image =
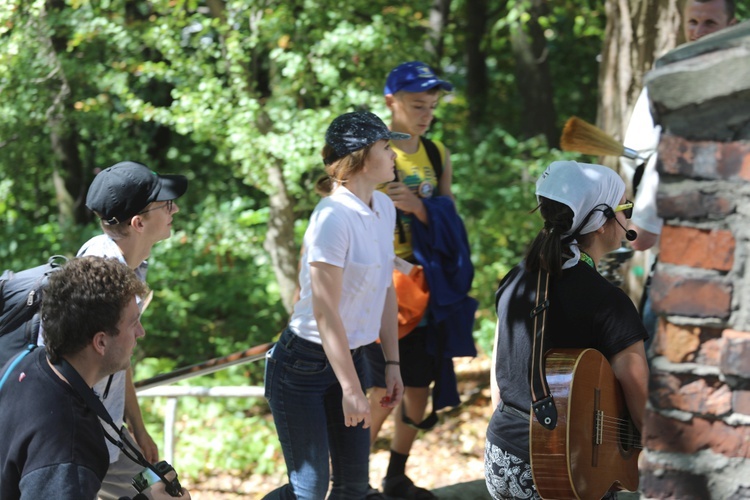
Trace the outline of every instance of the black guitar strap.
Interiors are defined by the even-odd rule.
[[[75,392],[79,394],[89,408],[96,413],[97,416],[111,427],[119,438],[119,440],[111,436],[109,432],[103,428],[104,437],[119,448],[129,459],[138,464],[153,471],[161,480],[168,484],[170,483],[159,470],[144,457],[136,447],[132,445],[128,439],[124,437],[122,431],[114,422],[109,413],[103,405],[101,401],[76,370],[64,359],[53,364],[66,379]]]
[[[531,365],[531,373],[530,382],[532,402],[532,409],[540,424],[551,431],[557,426],[557,411],[547,383],[544,356],[546,351],[544,334],[547,310],[549,306],[549,301],[547,297],[549,285],[549,276],[548,272],[540,268],[538,276],[536,304],[529,316],[534,319],[534,332]]]

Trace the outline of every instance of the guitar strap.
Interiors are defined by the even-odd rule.
[[[538,276],[536,304],[529,316],[534,319],[534,332],[531,365],[531,373],[530,382],[532,401],[532,409],[539,423],[548,430],[553,430],[557,423],[557,411],[547,382],[544,358],[545,348],[545,339],[544,334],[547,310],[549,306],[549,301],[547,297],[549,285],[549,273],[540,268]]]

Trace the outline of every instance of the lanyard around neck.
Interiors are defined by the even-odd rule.
[[[78,395],[83,399],[85,404],[104,422],[108,424],[119,438],[119,440],[113,437],[103,428],[103,432],[106,439],[119,448],[129,459],[138,464],[153,471],[160,479],[169,485],[169,482],[159,470],[144,457],[136,447],[132,445],[128,439],[124,437],[121,430],[114,422],[111,416],[93,390],[84,380],[81,376],[67,360],[61,359],[59,362],[53,363],[55,367],[67,380],[69,384]]]

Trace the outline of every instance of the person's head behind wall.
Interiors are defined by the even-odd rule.
[[[544,221],[544,226],[530,247],[527,256],[526,264],[528,269],[535,271],[541,267],[554,275],[559,274],[562,268],[562,255],[568,242],[575,240],[581,243],[586,241],[589,236],[613,221],[607,208],[613,210],[620,204],[625,192],[625,184],[615,171],[602,165],[581,163],[573,161],[557,161],[550,164],[536,183],[536,193],[540,212]]]
[[[382,140],[399,140],[408,139],[410,135],[390,131],[383,121],[373,113],[365,111],[357,111],[343,114],[334,119],[326,131],[325,144],[321,153],[327,176],[319,180],[316,189],[320,194],[325,195],[331,192],[334,183],[339,184],[345,184],[348,179],[362,171],[365,165],[369,152],[373,145]]]
[[[170,209],[170,214],[177,211],[174,201],[186,192],[188,185],[187,177],[180,175],[161,175],[154,172],[144,165],[133,161],[122,161],[102,171],[94,178],[87,195],[86,206],[99,217],[102,230],[114,240],[128,236],[134,216],[149,218],[152,210],[162,209]]]
[[[50,277],[48,285],[45,290],[41,311],[41,315],[44,326],[43,335],[47,352],[52,362],[58,362],[61,358],[77,354],[90,344],[97,333],[103,332],[111,336],[119,335],[118,324],[126,308],[137,297],[144,297],[148,292],[148,286],[137,277],[133,271],[116,259],[97,257],[82,257],[70,260],[64,267]]]
[[[687,41],[695,41],[705,36],[728,27],[736,23],[735,12],[735,0],[687,0],[683,14],[683,24],[685,37]]]

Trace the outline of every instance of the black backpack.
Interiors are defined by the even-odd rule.
[[[0,369],[13,357],[30,346],[36,346],[41,318],[40,310],[44,289],[47,285],[49,276],[67,262],[67,258],[59,255],[54,255],[45,264],[18,272],[7,270],[0,276]]]

